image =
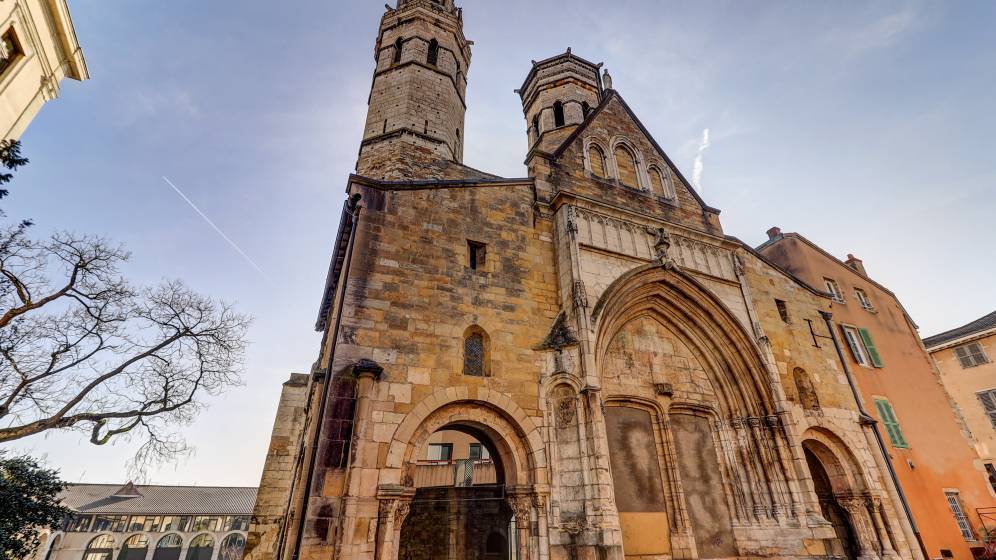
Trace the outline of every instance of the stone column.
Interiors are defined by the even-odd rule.
[[[860,549],[859,560],[880,560],[875,545],[876,539],[873,530],[869,528],[869,515],[863,498],[851,496],[840,496],[835,499],[847,512]]]
[[[549,538],[548,517],[547,508],[548,498],[545,494],[535,493],[532,497],[533,505],[537,511],[538,537],[538,554],[539,560],[549,560],[550,556],[549,549]]]
[[[518,556],[517,560],[535,560],[531,554],[531,498],[528,494],[509,494],[508,501],[509,505],[512,510],[516,521],[517,539],[517,552]]]
[[[896,559],[900,558],[899,554],[896,552],[894,543],[885,523],[882,510],[883,506],[881,498],[872,496],[867,498],[867,505],[872,513],[872,520],[878,535],[879,540],[881,544],[881,552],[884,559]]]
[[[415,493],[414,488],[382,485],[378,488],[377,497],[379,501],[377,525],[377,557],[373,560],[397,560],[399,549],[401,528],[410,511],[411,503]]]

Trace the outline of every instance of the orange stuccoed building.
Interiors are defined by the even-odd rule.
[[[816,289],[831,294],[834,332],[841,350],[843,363],[851,372],[862,400],[863,410],[877,422],[879,434],[916,525],[916,530],[927,558],[971,558],[982,551],[986,535],[976,511],[995,504],[987,485],[987,476],[970,444],[965,426],[939,379],[936,369],[918,334],[916,326],[895,294],[868,276],[861,260],[849,254],[846,261],[841,261],[801,235],[773,228],[768,231],[769,240],[757,248],[762,255]]]

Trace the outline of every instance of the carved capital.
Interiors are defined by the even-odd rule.
[[[513,512],[518,528],[529,527],[531,520],[531,511],[532,507],[530,495],[510,495],[508,498],[508,503]]]

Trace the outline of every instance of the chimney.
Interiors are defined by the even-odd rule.
[[[782,235],[781,228],[777,227],[772,227],[766,232],[768,236],[769,240],[774,240],[780,238]]]
[[[845,263],[850,267],[864,276],[867,276],[862,260],[857,258],[852,254],[848,254]]]

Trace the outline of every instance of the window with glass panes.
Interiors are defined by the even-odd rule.
[[[955,518],[955,520],[962,535],[966,540],[974,540],[974,535],[970,525],[962,507],[960,500],[960,494],[956,491],[947,491],[945,494],[948,504]]]

